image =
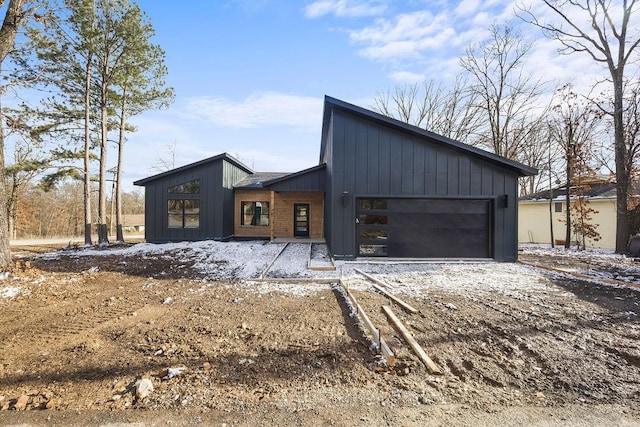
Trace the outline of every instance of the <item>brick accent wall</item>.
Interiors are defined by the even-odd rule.
[[[319,238],[323,237],[324,219],[324,192],[274,192],[273,196],[272,221],[273,232],[270,238],[281,237],[294,237],[294,203],[308,203],[310,212],[310,221],[309,225],[310,229],[309,237]]]
[[[272,195],[270,190],[241,190],[235,190],[234,199],[234,234],[238,237],[251,237],[270,238],[272,225],[274,214],[272,199]],[[241,225],[241,214],[242,216],[241,205],[242,202],[270,202],[269,209],[269,226],[245,226]]]
[[[268,190],[248,190],[236,189],[234,199],[234,233],[236,237],[245,237],[270,238],[283,237],[290,238],[294,237],[294,203],[308,203],[310,212],[309,237],[319,238],[323,237],[324,219],[324,192],[275,192]],[[264,202],[269,202],[270,215],[269,220],[269,226],[241,226],[241,202]]]

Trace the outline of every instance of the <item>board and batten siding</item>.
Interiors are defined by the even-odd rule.
[[[493,258],[512,262],[517,256],[517,201],[518,177],[517,173],[474,154],[447,145],[441,142],[398,130],[335,108],[328,123],[329,129],[326,135],[324,158],[327,164],[327,175],[328,195],[325,201],[326,237],[334,255],[339,258],[351,258],[357,255],[355,225],[356,199],[360,197],[382,197],[484,199],[492,201],[492,234]]]
[[[233,184],[249,174],[221,158],[216,161],[193,167],[152,181],[145,184],[145,200],[147,204],[145,211],[145,234],[147,242],[189,241],[226,238],[233,234]],[[199,229],[168,228],[168,199],[200,199],[200,216]],[[191,181],[200,179],[200,195],[192,195],[168,194],[168,188]]]

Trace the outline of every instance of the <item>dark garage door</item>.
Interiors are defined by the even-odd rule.
[[[357,235],[359,256],[379,256],[425,258],[488,258],[492,257],[491,242],[491,204],[489,200],[425,199],[370,199],[360,198],[357,204],[357,214],[358,218]]]

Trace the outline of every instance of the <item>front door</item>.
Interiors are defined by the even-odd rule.
[[[294,237],[309,237],[309,203],[295,203],[294,206]]]

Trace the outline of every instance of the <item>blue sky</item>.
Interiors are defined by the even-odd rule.
[[[139,130],[128,136],[124,170],[125,188],[131,189],[133,181],[154,174],[158,158],[170,159],[170,146],[176,146],[175,167],[227,151],[258,171],[295,171],[318,164],[323,96],[328,95],[368,108],[372,106],[375,94],[399,84],[417,82],[427,79],[446,82],[458,73],[458,59],[468,45],[486,38],[491,23],[513,22],[528,40],[537,40],[529,60],[528,71],[543,76],[555,85],[567,81],[588,80],[593,73],[601,73],[587,57],[559,56],[555,45],[536,30],[514,17],[514,2],[506,0],[466,0],[458,2],[439,0],[219,0],[196,0],[179,4],[163,0],[140,0],[139,5],[148,15],[157,33],[154,41],[166,50],[169,73],[168,82],[176,91],[176,102],[167,110],[145,113],[132,120]],[[113,149],[109,158],[116,159]]]

